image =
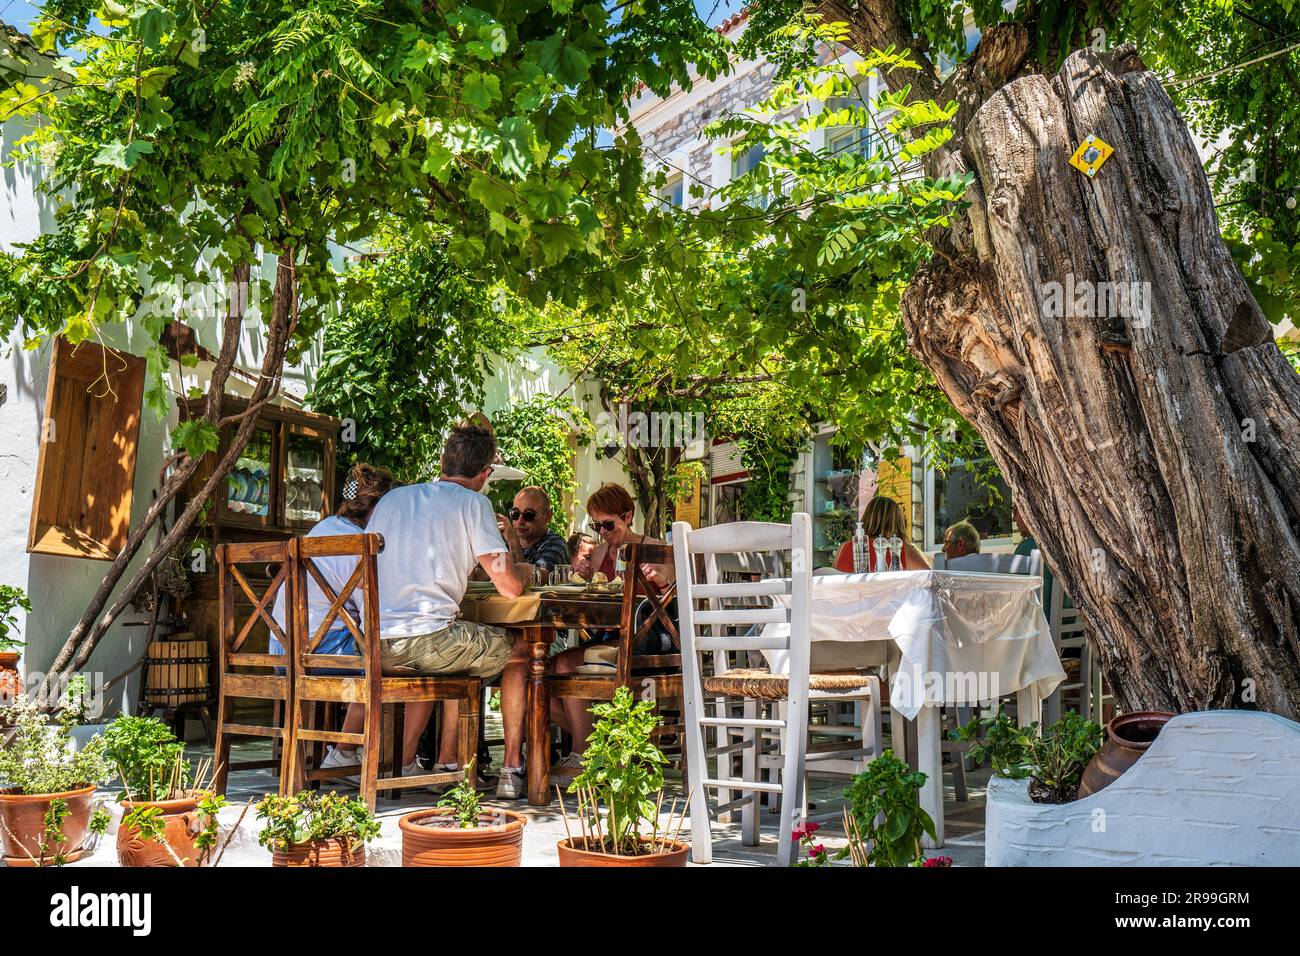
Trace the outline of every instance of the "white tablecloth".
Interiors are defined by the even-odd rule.
[[[901,656],[897,672],[890,676],[890,704],[911,720],[925,703],[973,704],[1031,687],[1044,699],[1065,679],[1040,602],[1041,577],[939,570],[919,570],[865,574],[823,575],[812,578],[812,641],[817,642],[857,642],[894,641]],[[788,670],[787,652],[764,652],[774,673]],[[764,636],[788,634],[788,624],[765,625]]]

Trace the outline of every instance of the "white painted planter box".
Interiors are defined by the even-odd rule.
[[[1300,724],[1274,715],[1247,711],[1208,711],[1182,715],[1170,721],[1140,760],[1107,789],[1067,805],[1036,804],[1028,798],[1028,780],[991,779],[987,797],[985,859],[986,866],[1145,866],[1300,865]]]

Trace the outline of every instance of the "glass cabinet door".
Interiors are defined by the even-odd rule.
[[[264,519],[270,516],[274,468],[274,432],[270,427],[259,427],[255,429],[251,438],[226,479],[226,511],[230,514],[256,519]]]
[[[315,430],[291,423],[285,430],[285,464],[283,493],[285,524],[310,527],[325,517],[327,506],[327,469],[333,466],[329,460],[326,438]]]

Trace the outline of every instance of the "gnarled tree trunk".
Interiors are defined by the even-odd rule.
[[[902,307],[910,343],[958,409],[984,436],[1048,562],[1087,617],[1121,707],[1180,710],[1251,705],[1292,717],[1300,714],[1300,381],[1273,343],[1271,330],[1219,236],[1212,194],[1186,124],[1152,74],[1128,48],[1111,54],[1073,53],[1057,76],[1027,75],[964,100],[958,135],[939,168],[974,172],[969,216],[937,244],[940,252],[911,283]],[[1072,152],[1090,133],[1114,147],[1114,154],[1091,179],[1068,164]]]

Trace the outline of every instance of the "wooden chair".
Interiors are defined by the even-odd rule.
[[[219,618],[219,687],[214,757],[216,771],[213,782],[216,793],[225,794],[229,771],[272,768],[280,768],[280,793],[289,785],[288,761],[291,727],[289,713],[293,689],[293,676],[290,659],[293,645],[292,567],[295,559],[296,541],[232,543],[218,545],[215,552],[218,569]],[[261,737],[273,740],[273,758],[230,764],[231,737]],[[239,700],[272,701],[273,723],[266,725],[235,722],[235,702]],[[279,640],[285,652],[279,654],[246,652],[242,649],[260,622]],[[248,566],[271,565],[276,567],[265,590],[259,594],[249,582]],[[282,588],[288,597],[285,602],[287,627],[282,628],[271,611]],[[237,592],[241,592],[252,606],[252,613],[240,624],[237,618]]]
[[[377,556],[383,549],[383,539],[377,533],[298,538],[293,592],[295,640],[292,677],[293,724],[288,771],[297,789],[307,782],[361,773],[361,797],[373,811],[379,790],[395,790],[461,781],[476,753],[483,684],[481,678],[464,676],[395,676],[382,674],[378,596]],[[458,771],[401,777],[401,720],[394,720],[394,769],[389,777],[379,777],[384,705],[447,700],[459,701]],[[316,742],[364,746],[364,759],[358,766],[323,769],[306,769],[305,745]],[[360,733],[343,733],[318,724],[321,703],[341,705],[356,703],[365,707],[364,727]],[[337,594],[314,563],[316,558],[358,556],[357,567]],[[324,636],[340,623],[352,632],[361,657],[315,653]],[[307,590],[309,576],[331,605],[313,632],[308,633]],[[354,676],[322,675],[312,672],[322,668],[359,670]],[[362,613],[359,625],[344,608],[354,595]]]
[[[748,845],[758,844],[758,793],[782,794],[777,860],[788,866],[795,855],[792,834],[795,816],[803,808],[809,702],[814,695],[827,699],[879,699],[879,677],[862,673],[810,674],[812,525],[810,515],[798,513],[789,525],[754,522],[737,522],[694,530],[684,522],[674,524],[686,716],[687,761],[695,784],[691,794],[692,858],[697,863],[712,862],[708,789],[743,795],[717,807],[717,813],[742,808],[742,841]],[[789,551],[792,577],[751,582],[719,583],[718,555],[741,551]],[[788,674],[728,666],[728,653],[739,651],[788,651]],[[759,780],[762,734],[779,732],[782,755],[781,782]],[[743,778],[709,776],[707,759],[730,756],[743,750]],[[768,624],[788,626],[784,633],[733,633]],[[707,748],[707,730],[715,730],[719,745]],[[745,708],[738,717],[729,702],[739,697]],[[768,598],[767,606],[756,607],[745,602],[754,597]],[[733,743],[729,733],[739,727],[744,739]],[[863,744],[879,747],[878,730],[875,741]],[[711,717],[705,710],[710,704],[716,709]],[[697,567],[696,556],[702,558],[702,573]],[[705,655],[711,656],[711,667],[706,667]]]
[[[641,564],[674,566],[673,547],[666,545],[636,543],[624,546],[627,567],[617,625],[618,636],[616,668],[614,675],[547,674],[549,699],[573,698],[590,701],[609,701],[619,687],[628,686],[645,699],[652,697],[656,703],[656,713],[662,713],[664,705],[676,703],[677,720],[656,729],[657,742],[673,739],[681,741],[684,725],[680,702],[682,697],[682,661],[678,628],[669,610],[678,593],[675,581],[659,593],[649,584],[641,570]],[[636,654],[635,649],[658,625],[670,635],[675,652],[658,654]],[[602,621],[592,620],[580,629],[586,631],[600,630]],[[644,599],[646,611],[638,622],[637,609]],[[574,616],[584,613],[578,602],[572,602]]]

